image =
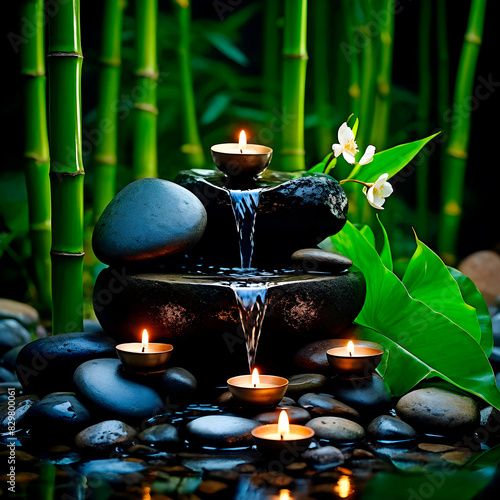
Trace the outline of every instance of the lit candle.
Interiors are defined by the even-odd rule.
[[[171,355],[173,348],[172,344],[160,343],[149,343],[149,335],[145,328],[142,333],[142,343],[136,342],[120,344],[116,346],[116,351],[120,360],[127,371],[138,373],[145,373],[149,374],[165,372],[166,365]]]
[[[246,134],[244,130],[243,129],[240,133],[239,138],[239,145],[240,153],[243,154],[244,152],[243,150],[244,148],[247,144]]]
[[[345,342],[347,341],[340,339],[335,342],[336,346],[329,349],[326,353],[327,358],[330,366],[335,373],[342,375],[369,376],[376,368],[381,360],[384,350],[380,344],[372,342],[359,340]]]

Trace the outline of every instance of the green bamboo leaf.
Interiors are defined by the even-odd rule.
[[[383,237],[383,245],[380,254],[381,259],[385,266],[387,268],[391,271],[393,271],[393,262],[391,249],[389,240],[387,232],[385,228],[380,219],[378,214],[376,214],[376,217],[381,229]]]
[[[332,167],[336,165],[336,158],[332,158],[332,154],[334,153],[330,153],[324,157],[322,161],[318,163],[309,169],[306,173],[312,173],[317,172],[322,173],[326,173],[327,164],[330,171]]]
[[[439,134],[439,132],[426,138],[397,146],[375,154],[371,163],[360,168],[356,166],[348,177],[350,179],[355,177],[358,180],[365,182],[375,182],[381,174],[388,173],[391,178],[407,165],[428,142]]]
[[[451,275],[446,266],[437,254],[419,240],[415,233],[417,247],[408,265],[402,281],[413,298],[422,301],[434,310],[444,315],[467,332],[479,343],[481,342],[481,331],[475,309],[464,301],[458,283]]]
[[[220,93],[211,98],[205,110],[200,119],[200,123],[203,125],[207,125],[215,121],[227,108],[231,101],[231,96],[227,93]]]
[[[373,248],[376,248],[376,243],[375,236],[372,229],[367,225],[365,225],[359,229],[360,233],[364,236]]]
[[[492,368],[483,350],[473,337],[440,312],[435,311],[419,300],[414,299],[396,275],[385,267],[377,252],[351,223],[347,222],[342,231],[331,238],[338,251],[349,257],[365,276],[367,287],[366,299],[362,310],[356,319],[357,323],[380,333],[380,341],[389,351],[388,366],[385,379],[394,395],[402,395],[412,388],[423,379],[436,376],[482,398],[494,407],[500,407],[500,393],[496,385]],[[441,287],[440,281],[435,279],[435,287]]]
[[[244,53],[236,46],[232,40],[225,35],[220,33],[212,32],[206,32],[205,36],[209,42],[223,54],[231,60],[243,66],[247,66],[249,63],[248,59]]]
[[[487,356],[490,357],[493,347],[492,325],[491,318],[488,307],[483,297],[472,280],[456,269],[448,266],[448,270],[453,278],[458,284],[465,302],[475,308],[481,331],[481,339],[480,343]]]

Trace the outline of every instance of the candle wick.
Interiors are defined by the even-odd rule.
[[[142,347],[142,352],[145,352],[145,346]]]
[[[244,149],[240,148],[240,153],[243,154],[243,150]]]
[[[352,352],[349,352],[349,353],[352,358]]]
[[[280,436],[281,440],[284,440],[284,436],[282,433]]]
[[[256,384],[254,384],[254,388],[256,388]]]

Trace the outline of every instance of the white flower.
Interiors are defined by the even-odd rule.
[[[374,154],[376,149],[374,145],[369,145],[366,149],[366,150],[359,162],[359,165],[364,165],[370,163],[373,159]]]
[[[352,129],[344,122],[338,130],[338,139],[339,143],[332,144],[332,149],[336,158],[342,154],[344,158],[348,163],[352,164],[356,163],[355,159],[355,155],[359,152]],[[366,150],[359,163],[359,165],[364,165],[369,163],[373,160],[373,156],[375,152],[375,146],[369,145]]]
[[[344,158],[348,163],[353,164],[355,163],[355,154],[358,152],[357,145],[354,139],[354,135],[352,130],[345,121],[340,127],[338,131],[338,138],[339,144],[333,144],[332,149],[336,158],[342,154]]]
[[[393,193],[393,189],[391,184],[387,180],[390,174],[386,173],[380,176],[375,183],[371,184],[369,188],[366,185],[363,189],[363,193],[365,193],[369,204],[376,209],[383,210],[383,205],[385,202],[385,198],[389,197]]]

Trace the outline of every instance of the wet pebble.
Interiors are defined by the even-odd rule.
[[[339,417],[318,417],[309,421],[306,426],[314,430],[316,439],[324,439],[336,443],[352,443],[360,441],[365,438],[365,431],[359,424],[347,419]]]
[[[15,421],[15,425],[16,429],[23,429],[23,420],[31,406],[39,401],[39,397],[35,395],[26,395],[24,396],[15,397],[13,405],[14,409],[14,413],[13,417]],[[0,402],[0,432],[4,432],[8,431],[10,422],[9,411],[12,411],[8,401]]]
[[[321,389],[325,387],[327,379],[323,374],[306,373],[304,374],[297,374],[288,377],[289,383],[287,390],[286,395],[293,398],[297,398],[306,393],[315,392],[321,392]]]
[[[309,393],[303,395],[298,401],[299,405],[307,409],[311,408],[311,412],[321,413],[321,416],[337,416],[354,420],[359,420],[360,416],[359,412],[353,408],[330,396]]]
[[[2,355],[11,349],[27,343],[31,340],[31,336],[24,326],[14,319],[2,319],[0,322],[0,356]]]
[[[310,414],[305,409],[298,407],[288,407],[282,406],[272,411],[258,414],[253,419],[261,424],[270,424],[277,423],[280,415],[281,411],[285,411],[288,416],[290,424],[297,424],[302,425],[309,421],[311,418]]]
[[[136,430],[123,422],[116,420],[107,420],[88,427],[79,433],[75,438],[75,443],[79,449],[90,451],[95,451],[102,452],[111,450],[118,446],[122,447],[132,441],[136,435]]]
[[[170,424],[160,424],[148,428],[140,432],[138,436],[139,439],[144,442],[149,443],[160,446],[163,445],[178,445],[181,441],[179,437],[178,432],[176,427]]]
[[[337,273],[347,270],[353,264],[351,260],[343,255],[318,248],[308,248],[295,251],[291,257],[292,262],[298,264],[306,271],[319,271]]]
[[[8,318],[17,320],[20,323],[26,328],[30,328],[36,325],[39,321],[39,315],[36,309],[29,305],[24,303],[8,299],[0,299],[0,318],[3,319]]]
[[[158,392],[163,395],[179,399],[183,399],[192,395],[197,390],[197,382],[195,377],[187,370],[181,367],[170,367],[160,376],[158,384]]]
[[[408,424],[397,418],[391,416],[383,415],[375,418],[367,427],[367,431],[376,441],[407,441],[416,439],[418,436],[417,432]]]
[[[326,446],[308,450],[301,454],[303,458],[315,467],[319,469],[324,469],[336,467],[344,463],[344,455],[338,448],[331,446]]]

